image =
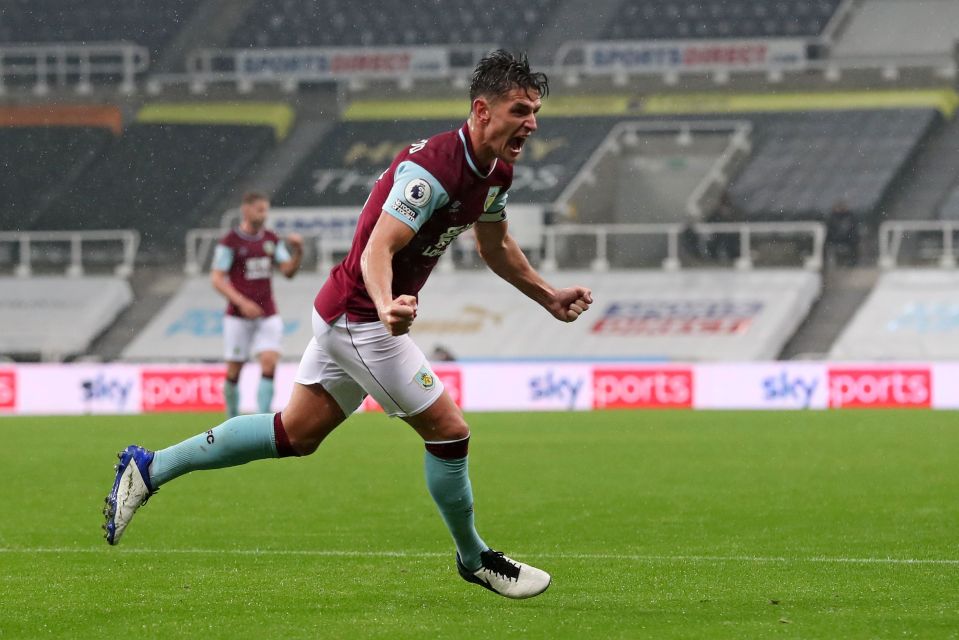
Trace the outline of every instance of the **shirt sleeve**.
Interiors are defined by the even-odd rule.
[[[232,265],[234,253],[230,247],[222,244],[217,244],[215,248],[212,263],[212,269],[222,271],[229,271]]]
[[[508,197],[508,191],[501,191],[495,195],[492,201],[485,209],[483,214],[481,214],[478,220],[480,222],[500,222],[507,219],[506,210],[505,210]]]
[[[279,240],[277,243],[276,251],[274,255],[274,260],[275,264],[281,264],[292,259],[292,256],[286,244],[283,240]]]
[[[394,184],[383,206],[385,211],[418,232],[435,211],[449,203],[448,194],[438,180],[424,168],[410,161],[405,161],[399,164],[394,175]]]

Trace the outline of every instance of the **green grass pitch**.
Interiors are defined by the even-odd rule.
[[[100,536],[102,501],[111,484],[115,452],[133,441],[157,449],[214,426],[217,415],[0,419],[0,638],[299,638],[958,638],[959,629],[959,419],[949,412],[610,412],[472,415],[471,470],[479,531],[491,545],[552,572],[553,584],[543,596],[525,601],[509,601],[460,580],[454,571],[452,543],[424,487],[421,443],[402,422],[377,415],[354,416],[308,459],[262,461],[234,469],[193,473],[167,485],[140,511],[118,547],[109,548]]]

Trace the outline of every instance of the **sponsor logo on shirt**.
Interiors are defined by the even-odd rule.
[[[490,187],[483,208],[484,212],[488,211],[493,204],[499,193],[502,187],[498,186]]]
[[[411,221],[415,221],[418,216],[418,212],[414,210],[408,206],[399,199],[397,199],[393,205],[396,210],[401,213],[407,218]]]
[[[409,203],[415,206],[422,206],[428,203],[431,198],[431,188],[428,182],[421,178],[416,178],[408,182],[404,190],[404,197]]]

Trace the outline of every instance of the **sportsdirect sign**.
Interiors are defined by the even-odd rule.
[[[449,68],[448,51],[441,47],[416,47],[412,48],[315,48],[293,48],[237,51],[235,57],[235,67],[239,75],[251,78],[266,78],[285,77],[306,80],[329,80],[360,77],[371,78],[392,78],[406,76],[433,76],[447,72]]]
[[[594,42],[584,45],[587,73],[602,74],[618,71],[642,73],[660,73],[670,71],[750,70],[783,69],[802,69],[806,64],[806,43],[801,40],[718,40],[714,41],[652,41],[630,42]]]

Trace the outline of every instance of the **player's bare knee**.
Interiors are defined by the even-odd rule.
[[[452,441],[461,440],[469,437],[470,433],[469,427],[465,420],[461,414],[451,414],[443,417],[433,422],[425,433],[421,430],[420,432],[426,441]]]
[[[285,411],[281,414],[283,424],[289,444],[297,456],[305,456],[314,453],[325,438],[326,432],[322,427],[321,421],[317,419],[311,419],[301,414]]]

